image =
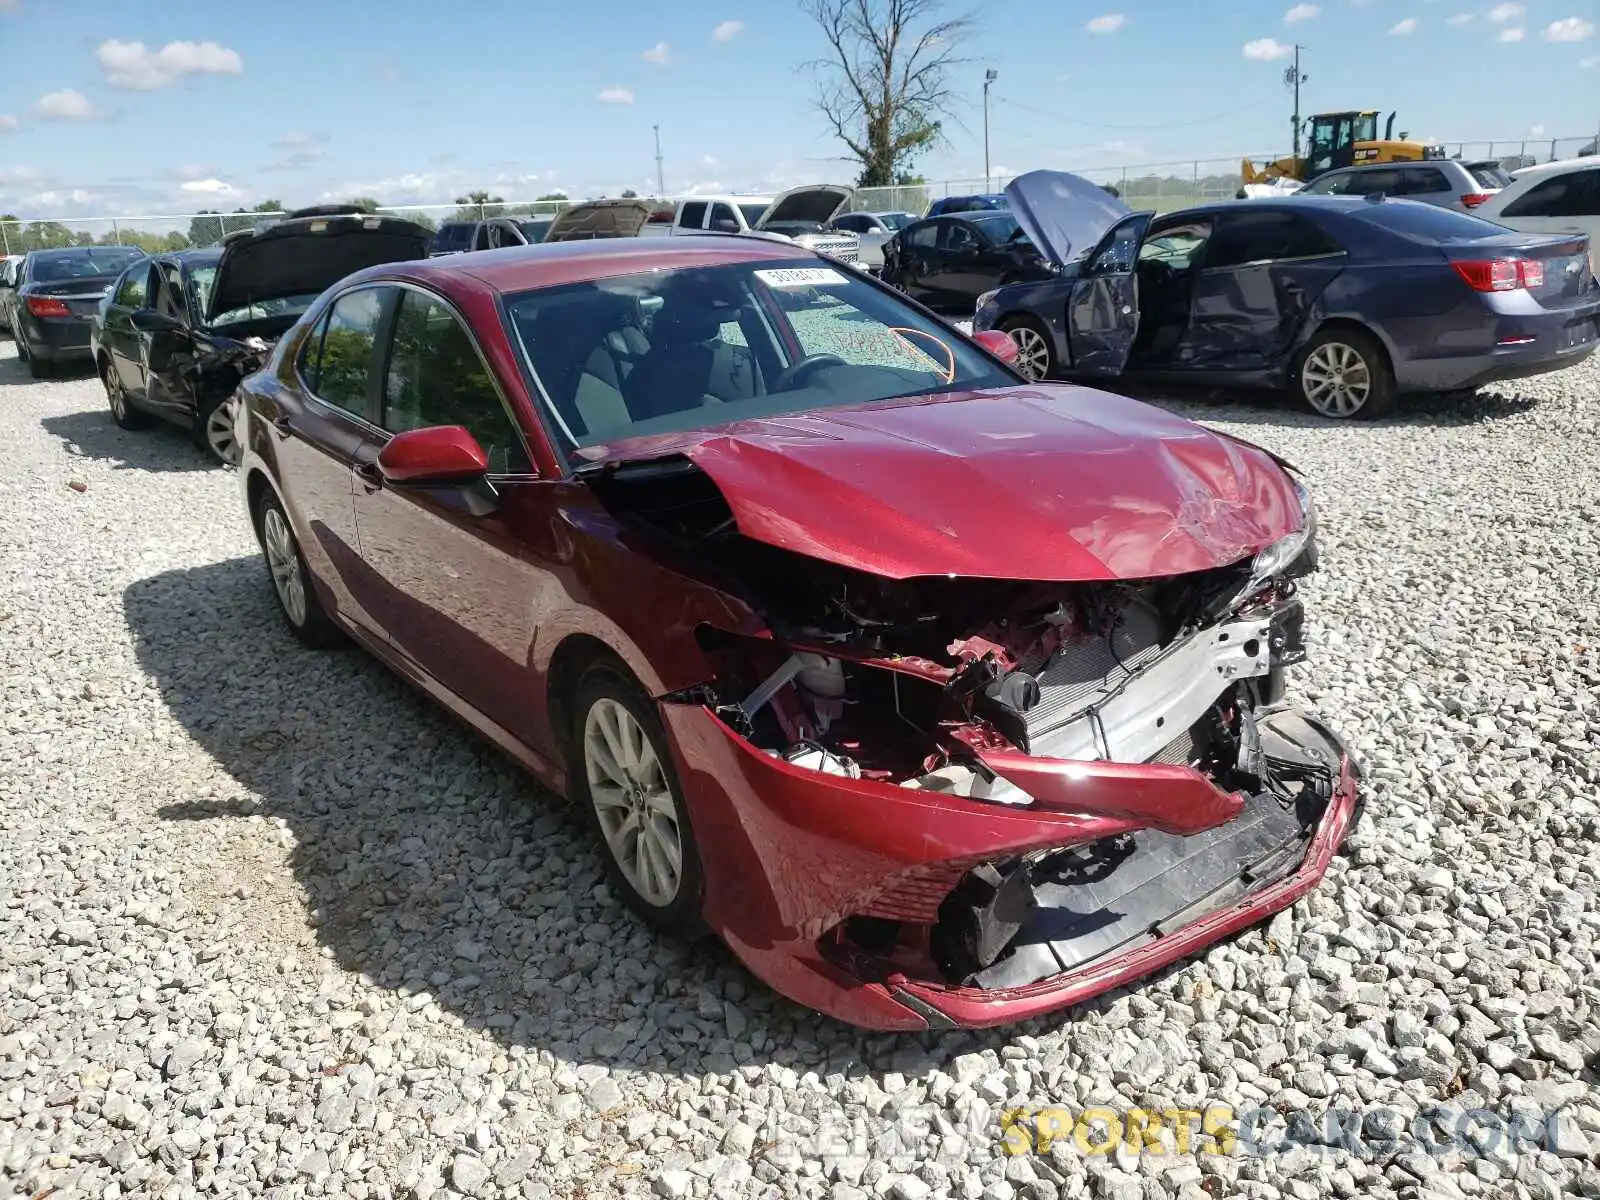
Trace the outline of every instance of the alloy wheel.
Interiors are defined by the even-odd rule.
[[[1014,368],[1032,382],[1045,379],[1049,368],[1050,352],[1046,340],[1038,331],[1027,325],[1019,325],[1007,331],[1018,347]]]
[[[1351,345],[1337,341],[1330,341],[1317,346],[1306,358],[1301,369],[1302,388],[1307,401],[1318,412],[1328,417],[1348,418],[1360,411],[1370,396],[1373,385],[1372,370],[1363,355]]]
[[[646,732],[623,704],[611,698],[600,698],[591,706],[584,722],[583,755],[589,792],[602,832],[619,870],[640,897],[653,906],[666,907],[676,899],[683,877],[683,846],[676,803],[661,764]]]
[[[126,396],[119,377],[114,368],[108,368],[103,373],[109,408],[115,420],[120,424],[126,420],[127,412]]]
[[[291,623],[298,627],[306,624],[307,608],[303,576],[297,548],[292,534],[282,513],[275,507],[266,507],[262,522],[262,540],[267,561],[279,599]]]
[[[207,445],[215,456],[224,464],[235,465],[238,459],[238,450],[231,404],[225,401],[214,408],[205,418],[204,436]]]

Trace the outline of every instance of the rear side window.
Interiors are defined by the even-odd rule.
[[[692,228],[700,228],[704,226],[707,209],[707,204],[703,202],[690,202],[684,204],[680,211],[678,223],[681,227]]]
[[[146,305],[148,293],[149,269],[142,266],[138,269],[130,270],[124,275],[117,288],[113,302],[118,306],[138,310]]]
[[[1600,217],[1600,168],[1565,173],[1543,181],[1506,207],[1502,215],[1509,218],[1522,217]]]
[[[1473,241],[1505,234],[1505,228],[1475,217],[1442,207],[1413,203],[1382,203],[1368,206],[1349,214],[1353,219],[1366,221],[1404,237],[1427,242],[1450,242]]]
[[[300,368],[313,394],[321,401],[363,418],[368,417],[370,388],[377,364],[377,336],[393,293],[390,288],[370,287],[351,291],[338,298],[308,340]]]
[[[1406,196],[1441,193],[1447,193],[1452,191],[1450,183],[1443,171],[1435,167],[1413,167],[1403,169],[1400,173],[1400,189],[1397,194]]]
[[[1295,214],[1277,211],[1248,210],[1227,213],[1219,219],[1205,256],[1204,265],[1208,268],[1222,268],[1269,261],[1304,258],[1339,253],[1342,248],[1334,238],[1306,219]]]
[[[408,290],[402,292],[384,389],[383,428],[395,433],[441,425],[466,426],[488,454],[492,473],[527,472],[531,467],[520,436],[500,400],[488,370],[466,330],[451,309],[435,297]]]

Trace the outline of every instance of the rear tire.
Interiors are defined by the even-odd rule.
[[[569,746],[569,793],[598,835],[610,883],[630,907],[649,925],[679,937],[696,938],[706,932],[702,917],[704,880],[697,848],[672,760],[670,743],[649,698],[619,667],[602,660],[585,671],[574,693]]]
[[[255,517],[256,531],[283,618],[296,639],[309,648],[322,649],[339,645],[345,640],[344,635],[327,614],[319,598],[283,505],[272,491],[266,489],[257,504]]]
[[[1004,318],[997,327],[1009,334],[1019,346],[1015,369],[1033,382],[1047,380],[1054,374],[1058,366],[1052,342],[1042,322],[1033,317],[1020,315]]]
[[[1332,419],[1376,419],[1393,413],[1398,401],[1394,373],[1385,349],[1376,337],[1358,328],[1337,327],[1317,333],[1295,359],[1290,381],[1291,389],[1303,405],[1320,415]]]
[[[134,407],[128,399],[125,389],[111,364],[101,360],[97,365],[107,396],[107,403],[114,423],[121,429],[135,431],[147,428],[153,419],[150,415]]]

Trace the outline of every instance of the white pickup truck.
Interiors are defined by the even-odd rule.
[[[855,195],[850,188],[834,185],[809,185],[788,190],[777,197],[735,196],[696,196],[679,201],[666,220],[652,217],[640,231],[640,236],[667,236],[716,232],[763,237],[793,242],[852,266],[860,261],[860,244],[856,234],[831,231],[825,227],[850,205]]]

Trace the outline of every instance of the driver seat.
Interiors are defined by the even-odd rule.
[[[724,398],[713,391],[722,345],[718,338],[721,326],[719,311],[701,297],[689,295],[669,298],[655,317],[650,334],[651,345],[624,382],[624,398],[633,421],[638,422],[708,404],[718,403]]]

